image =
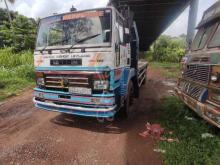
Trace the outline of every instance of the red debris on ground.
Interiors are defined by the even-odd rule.
[[[148,123],[145,125],[146,129],[144,132],[138,134],[142,137],[145,138],[146,138],[150,137],[155,139],[157,140],[171,142],[179,142],[179,140],[178,139],[168,138],[160,137],[165,133],[165,129],[160,126],[160,124],[152,124],[152,125],[149,123]],[[173,134],[174,133],[170,131],[169,134]]]
[[[165,130],[165,129],[160,126],[160,124],[152,124],[152,125],[149,123],[148,123],[144,126],[146,127],[146,131],[143,132],[139,134],[141,136],[145,138],[149,137],[150,136],[156,139],[160,139],[163,134],[164,134]]]

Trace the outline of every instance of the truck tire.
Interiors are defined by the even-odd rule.
[[[123,116],[127,118],[128,119],[132,118],[134,113],[132,107],[132,106],[134,99],[134,87],[132,81],[130,81],[128,87],[128,91],[127,96],[124,102],[124,107],[122,109]]]

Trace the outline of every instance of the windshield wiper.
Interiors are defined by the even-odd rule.
[[[88,36],[82,39],[78,40],[72,44],[72,47],[71,45],[70,49],[74,47],[74,46],[78,44],[86,41],[94,38],[102,34],[96,34],[94,35]]]
[[[89,40],[98,36],[102,34],[96,34],[94,35],[88,36],[82,39],[78,40],[72,44],[70,48],[67,49],[70,49],[74,47],[74,46],[85,41]],[[50,45],[46,45],[45,47],[40,50],[40,51],[44,52],[43,51],[47,49],[48,46],[54,46],[55,44],[64,43],[62,42],[67,41],[72,38],[67,38],[65,39],[51,43]]]
[[[53,46],[57,44],[64,43],[62,42],[67,41],[71,39],[72,38],[67,38],[65,39],[51,43],[50,46]]]
[[[54,42],[49,45],[47,45],[40,50],[41,51],[42,51],[46,50],[48,46],[54,46],[55,44],[64,43],[62,42],[67,41],[71,39],[70,37],[68,38],[66,38],[62,40]]]

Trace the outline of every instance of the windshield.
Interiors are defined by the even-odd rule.
[[[89,11],[78,13],[70,13],[63,15],[55,16],[43,19],[41,21],[38,34],[36,48],[45,48],[51,46],[60,46],[71,45],[73,46],[79,44],[100,44],[107,43],[111,42],[111,10],[107,10]]]
[[[211,34],[213,27],[213,25],[205,28],[202,28],[198,31],[196,36],[193,42],[192,47],[193,50],[198,50],[203,49],[207,42]]]
[[[219,47],[220,45],[220,24],[219,24],[217,29],[214,35],[213,36],[213,37],[210,42],[208,46],[210,48]]]

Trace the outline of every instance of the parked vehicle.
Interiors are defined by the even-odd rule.
[[[37,86],[34,90],[34,102],[36,107],[40,109],[76,115],[103,118],[113,117],[120,109],[128,118],[131,114],[130,104],[133,98],[139,96],[139,89],[146,79],[147,62],[138,62],[139,54],[139,42],[137,30],[135,23],[130,17],[125,17],[113,7],[104,8],[80,11],[76,11],[58,15],[54,15],[43,19],[40,22],[34,59],[36,70],[36,80]],[[124,11],[125,15],[129,16],[129,11]]]
[[[217,2],[205,12],[202,20],[198,26],[198,31],[196,36],[192,44],[191,50],[188,52],[181,62],[182,66],[182,75],[180,79],[179,78],[178,88],[176,88],[176,91],[181,100],[188,106],[210,123],[220,128],[220,2]]]

